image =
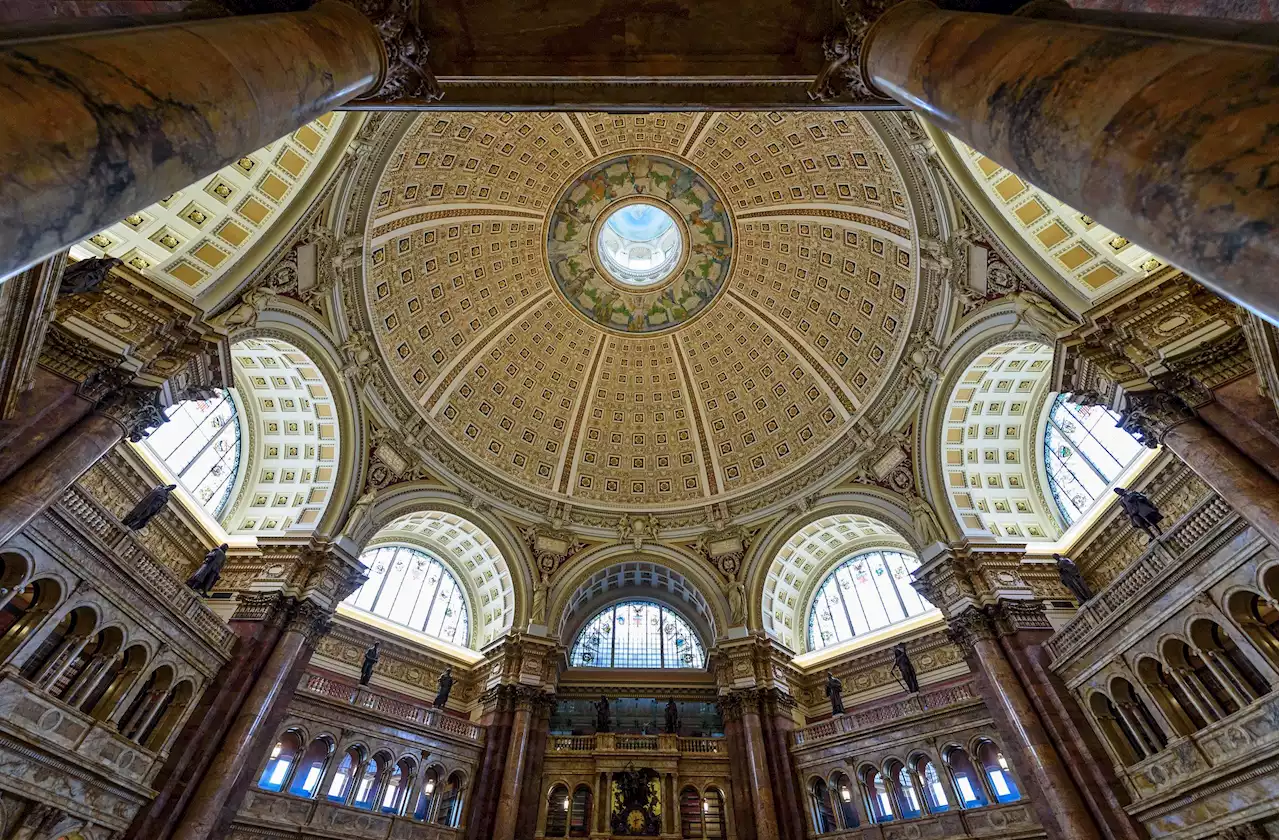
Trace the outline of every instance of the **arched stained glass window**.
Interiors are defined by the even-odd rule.
[[[688,622],[672,609],[651,601],[632,600],[615,603],[600,611],[584,625],[573,645],[570,661],[571,666],[635,668],[703,668],[705,663],[705,650],[700,640]]]
[[[808,624],[810,649],[815,650],[848,641],[858,635],[892,625],[931,610],[932,606],[921,598],[910,585],[910,575],[919,565],[918,560],[910,555],[890,550],[876,550],[853,555],[835,568],[819,587],[811,605]]]
[[[176,404],[165,411],[168,420],[145,439],[145,444],[166,466],[182,486],[214,517],[220,516],[230,496],[240,464],[240,429],[235,404],[228,390],[219,390],[212,398],[188,400]]]
[[[1052,495],[1066,522],[1070,524],[1083,516],[1145,448],[1129,433],[1118,427],[1120,420],[1118,415],[1101,406],[1081,406],[1067,401],[1067,395],[1059,394],[1051,408],[1044,435],[1044,459]]]
[[[469,620],[463,589],[450,570],[438,560],[420,549],[403,546],[382,546],[364,552],[359,559],[370,571],[367,581],[346,600],[348,605],[451,643],[466,647],[469,642]]]

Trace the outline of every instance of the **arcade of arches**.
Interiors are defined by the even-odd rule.
[[[503,26],[516,7],[379,0],[65,2],[0,13],[12,33],[0,47],[0,158],[23,189],[0,189],[0,840],[530,840],[540,838],[1223,840],[1276,839],[1280,617],[1275,286],[1275,177],[1274,108],[1249,99],[1230,115],[1186,102],[1179,123],[1152,116],[1166,137],[1233,120],[1236,151],[1253,140],[1249,107],[1269,113],[1271,137],[1237,158],[1215,134],[1176,139],[1216,163],[1193,172],[1153,142],[1149,162],[1026,114],[1079,110],[1079,131],[1122,137],[1130,99],[1174,94],[1099,65],[1038,104],[971,103],[948,82],[1016,70],[941,43],[961,36],[997,53],[1133,50],[1134,66],[1197,44],[1204,102],[1223,100],[1215,68],[1232,66],[1235,89],[1275,96],[1275,9],[1186,0],[1172,10],[1136,2],[952,11],[919,2],[880,4],[872,31],[827,9],[797,20],[794,4],[673,3],[686,17],[660,58],[645,26],[668,12],[625,8],[570,26],[577,3],[547,16],[547,35]],[[1257,184],[1210,208],[1199,203],[1232,165]],[[1113,179],[1169,179],[1161,199],[1104,194]],[[110,124],[117,140],[54,143],[55,110],[62,139]],[[702,43],[722,11],[734,50]],[[122,107],[129,79],[151,104]],[[1115,489],[1146,495],[1136,516]],[[1055,72],[1025,57],[1026,78]]]

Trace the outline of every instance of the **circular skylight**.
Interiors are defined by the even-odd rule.
[[[679,225],[668,211],[656,205],[645,202],[637,202],[623,205],[611,211],[600,228],[597,239],[597,250],[601,265],[614,280],[626,286],[643,287],[654,285],[667,278],[680,259],[683,243]]]

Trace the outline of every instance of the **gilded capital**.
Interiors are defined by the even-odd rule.
[[[977,644],[984,641],[993,641],[996,637],[994,628],[986,610],[971,606],[948,621],[948,637],[967,654],[973,652]]]

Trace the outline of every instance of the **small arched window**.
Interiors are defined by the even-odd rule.
[[[462,776],[456,771],[449,776],[441,795],[436,817],[436,824],[452,827],[457,827],[462,813]]]
[[[895,818],[891,799],[887,784],[881,772],[872,768],[867,768],[862,774],[865,794],[871,819],[876,822],[886,822],[891,821]]]
[[[222,514],[234,485],[240,463],[241,435],[235,402],[227,390],[218,390],[208,399],[185,400],[165,410],[168,420],[145,439],[144,444],[168,469],[183,487],[216,519]]]
[[[967,808],[983,807],[988,803],[977,773],[967,752],[963,748],[955,747],[946,752],[945,759],[955,783],[955,787],[962,807]]]
[[[809,791],[811,815],[816,833],[821,834],[835,831],[837,828],[828,786],[823,779],[814,779],[811,783]]]
[[[314,739],[303,754],[299,762],[288,791],[292,795],[307,798],[314,798],[334,747],[333,743],[327,736]]]
[[[380,752],[365,762],[357,781],[355,793],[351,803],[353,807],[369,810],[373,810],[377,801],[378,793],[384,779],[389,770],[391,758],[388,754]]]
[[[585,623],[571,649],[570,664],[576,667],[659,668],[702,668],[705,664],[705,648],[688,621],[671,608],[653,601],[629,600],[607,606]]]
[[[1020,799],[1020,793],[1006,759],[993,742],[983,741],[978,748],[978,756],[998,803],[1004,803]]]
[[[876,550],[855,554],[838,565],[819,586],[810,607],[808,629],[810,649],[815,650],[848,641],[856,636],[893,625],[931,610],[932,606],[921,598],[910,585],[911,574],[920,565],[916,557],[894,550]]]
[[[423,786],[414,810],[414,819],[425,822],[429,822],[433,816],[434,806],[438,800],[441,770],[436,767],[429,767],[425,774]]]
[[[925,756],[921,756],[916,759],[915,766],[916,771],[921,781],[930,813],[938,813],[947,811],[950,807],[946,787],[934,763]]]
[[[1145,448],[1133,436],[1119,427],[1120,417],[1102,406],[1083,406],[1068,402],[1066,394],[1059,394],[1050,410],[1044,436],[1044,461],[1052,495],[1065,521],[1070,525],[1085,514]]]
[[[561,785],[555,785],[548,795],[546,826],[544,836],[549,837],[567,837],[569,813],[571,805],[571,800],[567,786]]]
[[[380,809],[382,813],[397,815],[402,812],[408,789],[415,775],[416,766],[412,760],[406,757],[400,760],[393,769],[381,796]]]
[[[450,643],[466,647],[469,643],[469,617],[463,588],[451,570],[439,560],[421,549],[399,545],[380,547],[365,551],[359,558],[369,571],[369,576],[363,585],[349,596],[346,604]]]
[[[895,790],[899,813],[904,818],[913,818],[920,817],[922,813],[920,798],[910,771],[906,766],[896,762],[890,768],[895,784]]]
[[[362,766],[364,753],[359,746],[352,746],[345,752],[340,762],[325,797],[331,802],[340,803],[345,803],[352,792],[355,775]]]
[[[854,798],[853,784],[847,775],[842,772],[837,772],[832,777],[832,784],[836,809],[842,829],[850,829],[858,827],[859,823]]]
[[[290,771],[302,747],[302,737],[295,731],[291,730],[283,734],[274,747],[259,779],[258,786],[267,791],[280,791],[284,786]]]

